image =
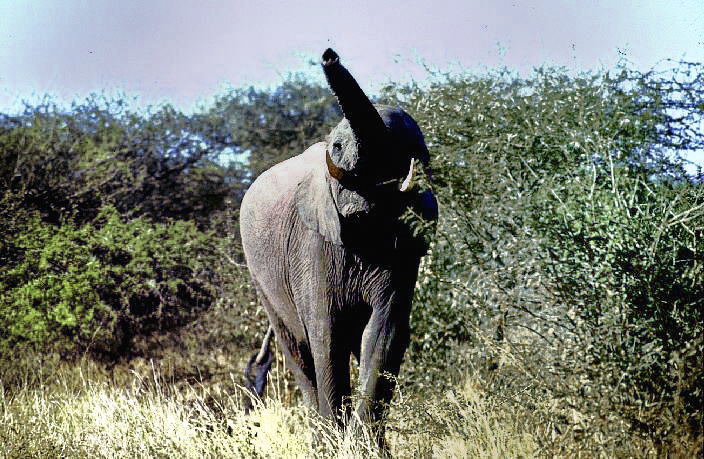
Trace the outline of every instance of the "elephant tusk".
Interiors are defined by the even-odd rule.
[[[414,172],[414,168],[415,158],[411,158],[410,166],[409,171],[406,177],[403,181],[400,186],[400,192],[404,192],[409,190],[412,184],[412,181]]]

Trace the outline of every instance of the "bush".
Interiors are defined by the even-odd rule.
[[[671,73],[623,71],[572,76],[557,69],[541,69],[525,80],[506,71],[484,76],[447,77],[429,86],[390,86],[385,97],[409,111],[423,128],[430,149],[440,213],[437,235],[420,271],[413,310],[410,361],[402,379],[425,390],[444,390],[449,376],[473,367],[487,391],[520,407],[533,407],[550,427],[541,440],[545,445],[566,434],[583,443],[588,452],[608,451],[629,442],[634,431],[666,442],[702,433],[702,287],[701,231],[703,224],[701,184],[685,175],[679,153],[704,144],[704,134],[697,128],[704,103],[704,88],[695,64],[683,64]],[[535,398],[548,398],[550,409],[538,408]]]
[[[576,344],[571,353],[571,366],[589,377],[589,382],[580,389],[583,404],[598,400],[607,407],[618,407],[638,429],[664,436],[678,426],[689,425],[691,429],[700,429],[703,424],[704,388],[704,303],[704,191],[700,185],[654,183],[645,176],[633,173],[625,168],[607,169],[594,164],[592,174],[572,175],[569,180],[555,185],[551,190],[557,199],[537,199],[535,225],[545,237],[541,240],[547,272],[555,286],[552,292],[563,306],[568,319],[564,325],[574,336]]]
[[[223,208],[225,199],[231,196],[241,196],[243,185],[242,171],[237,164],[223,165],[215,162],[224,149],[232,146],[232,139],[219,132],[202,117],[189,117],[167,105],[139,113],[131,112],[125,99],[110,99],[94,95],[66,109],[59,107],[49,99],[36,106],[27,106],[23,114],[16,116],[0,115],[0,191],[14,193],[23,203],[24,207],[40,210],[43,220],[56,224],[69,217],[80,223],[90,222],[104,205],[115,207],[121,215],[130,218],[144,216],[154,221],[164,222],[173,219],[197,221],[203,227],[207,227],[209,215]]]
[[[139,218],[125,223],[113,208],[107,207],[101,211],[94,223],[78,226],[66,220],[60,227],[44,223],[36,212],[26,212],[21,222],[15,221],[14,231],[4,234],[5,238],[0,250],[5,262],[0,269],[0,288],[4,293],[0,307],[0,349],[7,351],[18,344],[27,343],[42,348],[52,348],[68,353],[85,350],[112,357],[129,355],[136,335],[166,330],[187,322],[213,301],[214,293],[204,281],[208,273],[202,260],[208,246],[208,239],[190,223],[178,222],[158,225]]]

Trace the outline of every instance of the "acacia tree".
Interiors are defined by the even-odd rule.
[[[237,89],[217,98],[214,105],[205,115],[213,127],[211,132],[222,132],[237,145],[232,153],[243,155],[250,183],[262,172],[278,162],[301,153],[312,144],[323,141],[332,128],[342,119],[342,114],[331,93],[328,88],[308,81],[299,76],[293,76],[272,90],[256,89],[252,87],[245,89]]]

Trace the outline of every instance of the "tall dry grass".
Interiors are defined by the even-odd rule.
[[[233,378],[229,387],[188,384],[164,380],[156,369],[145,375],[118,369],[109,372],[89,361],[72,363],[43,361],[35,357],[37,367],[17,365],[18,374],[2,373],[15,379],[0,382],[0,457],[184,457],[382,457],[371,434],[367,430],[339,429],[297,404],[287,405],[286,383],[276,375],[269,389],[268,399],[247,416],[241,408],[241,389]],[[387,436],[391,453],[397,457],[533,457],[538,449],[529,428],[519,417],[497,409],[473,383],[470,377],[465,382],[443,395],[420,402],[409,402],[402,393],[392,406]]]

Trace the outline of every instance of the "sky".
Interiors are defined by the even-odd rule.
[[[23,99],[32,100],[48,92],[60,100],[70,101],[93,92],[120,91],[137,98],[138,106],[167,101],[188,112],[229,86],[251,85],[268,86],[280,82],[289,71],[301,71],[323,81],[316,63],[326,47],[334,48],[365,90],[373,92],[388,80],[422,79],[427,74],[424,65],[445,70],[479,70],[503,65],[524,73],[544,63],[579,69],[611,68],[623,57],[644,70],[667,58],[704,61],[704,0],[553,0],[535,1],[507,0],[380,0],[314,1],[237,0],[0,0],[0,112],[17,111]]]

